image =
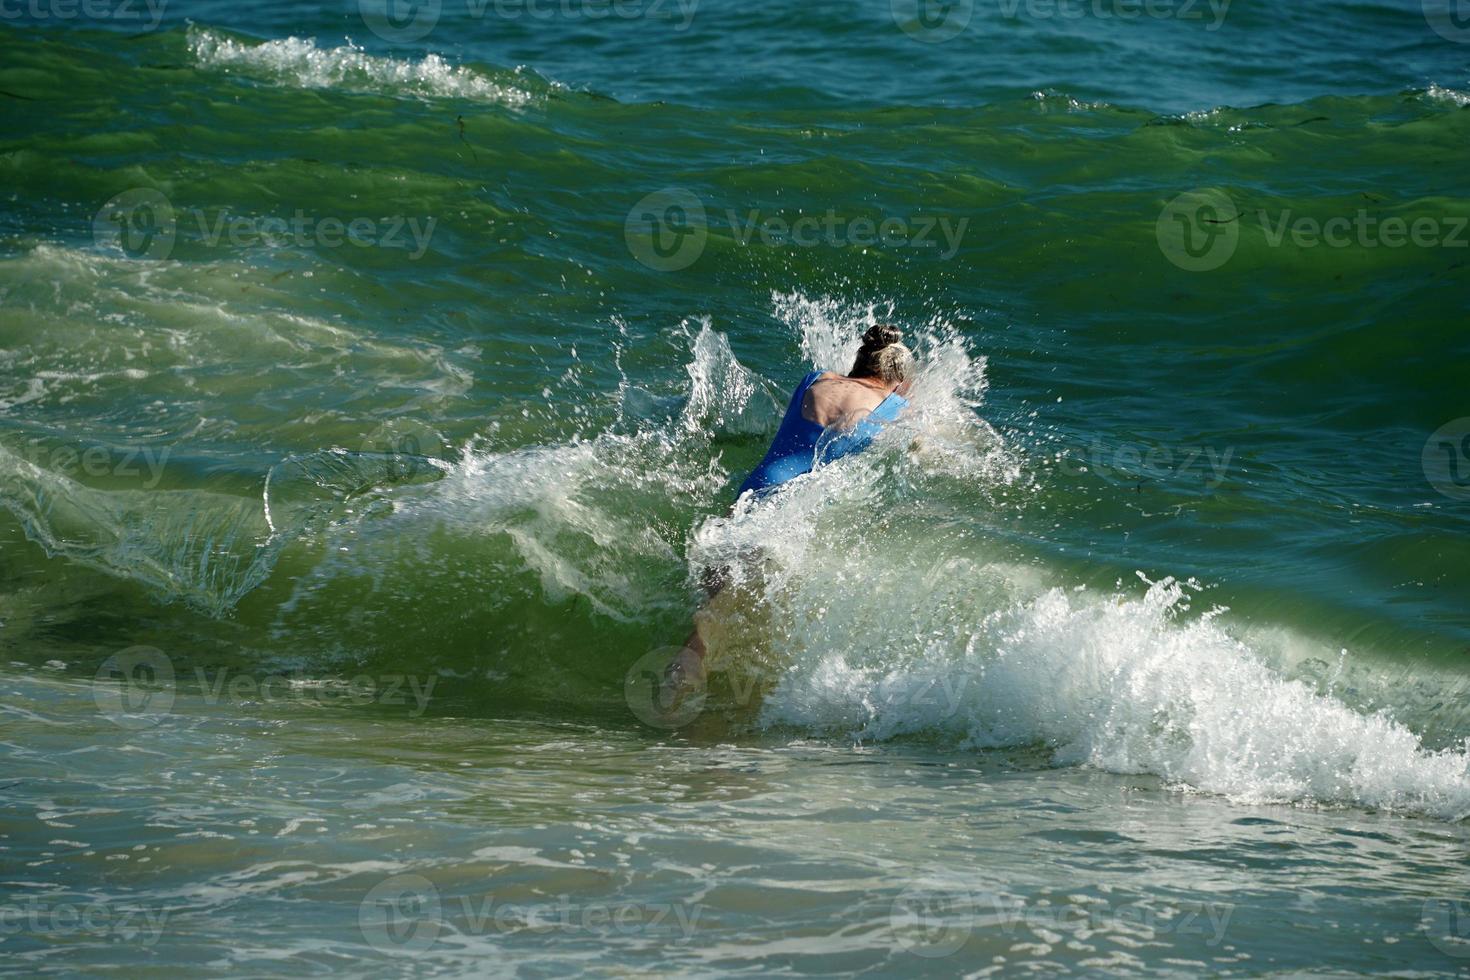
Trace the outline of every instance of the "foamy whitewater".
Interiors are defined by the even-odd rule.
[[[511,107],[527,105],[534,95],[520,87],[500,83],[472,69],[452,64],[433,52],[417,60],[370,55],[362,48],[350,44],[329,48],[319,47],[315,40],[292,37],[260,43],[245,42],[207,29],[190,29],[189,42],[192,55],[201,68],[225,72],[238,72],[278,83],[309,88],[335,88],[350,92],[397,93],[488,101]]]
[[[1285,679],[1223,625],[1219,607],[1188,615],[1203,586],[1165,577],[1107,595],[1044,583],[1036,570],[992,557],[979,533],[951,552],[943,535],[924,529],[930,482],[962,477],[992,492],[1026,482],[1026,468],[986,425],[962,412],[984,396],[984,366],[952,335],[928,334],[920,341],[925,367],[916,384],[915,411],[867,456],[838,463],[729,521],[717,518],[696,532],[695,564],[707,566],[760,554],[765,602],[780,610],[776,637],[782,670],[761,711],[761,723],[824,731],[866,741],[931,734],[963,748],[1046,745],[1059,765],[1087,765],[1119,773],[1150,773],[1184,788],[1219,793],[1243,802],[1313,802],[1401,809],[1457,821],[1470,814],[1470,757],[1465,750],[1432,752],[1387,709],[1361,714],[1295,680]],[[777,296],[775,310],[800,332],[800,345],[816,368],[847,363],[874,311],[843,311],[830,301]],[[893,545],[890,539],[917,528],[922,540]]]
[[[1470,405],[1466,404],[1470,110],[1466,23],[1442,0],[1423,3],[857,3],[351,2],[337,5],[31,1],[0,5],[0,678],[0,975],[909,977],[1463,976],[1470,949],[1463,869],[1470,844]],[[894,323],[922,364],[908,411],[864,452],[819,467],[760,503],[735,499],[806,372],[848,369],[866,327]],[[703,688],[664,698],[665,670],[697,623],[710,650]]]
[[[1368,806],[1459,820],[1470,814],[1470,756],[1463,750],[1430,751],[1394,714],[1392,691],[1375,713],[1354,710],[1280,670],[1231,631],[1222,608],[1199,609],[1205,587],[1150,568],[1108,594],[1076,585],[1005,553],[982,524],[958,528],[944,519],[956,498],[1001,515],[1028,506],[1038,478],[1036,464],[984,422],[985,361],[942,319],[913,329],[922,366],[908,414],[867,453],[826,466],[758,506],[743,501],[732,517],[710,517],[688,534],[639,516],[653,506],[716,508],[736,474],[723,469],[713,438],[753,433],[767,439],[779,418],[783,384],[741,366],[727,338],[706,319],[683,324],[687,386],[680,396],[658,396],[623,380],[613,425],[546,447],[496,449],[494,427],[462,447],[449,447],[428,427],[391,432],[387,449],[399,449],[404,431],[444,458],[337,448],[284,460],[269,471],[257,497],[174,490],[178,505],[157,512],[147,493],[92,490],[9,453],[0,456],[3,502],[45,550],[144,583],[160,595],[224,616],[271,575],[284,547],[304,536],[320,538],[320,556],[296,581],[275,618],[277,631],[328,613],[343,580],[361,581],[373,595],[411,597],[427,590],[492,607],[517,600],[503,589],[508,561],[528,571],[551,603],[579,598],[612,622],[635,623],[659,608],[677,613],[713,571],[758,588],[759,600],[738,611],[760,635],[756,648],[722,664],[736,679],[761,672],[757,725],[872,742],[916,735],[961,749],[1045,746],[1055,763],[1158,776],[1181,789],[1222,794],[1234,800]],[[862,331],[888,310],[778,292],[770,306],[812,368],[849,364]],[[507,543],[504,558],[445,564],[435,541]],[[561,379],[571,397],[580,397],[574,369]],[[672,570],[688,551],[683,582]]]

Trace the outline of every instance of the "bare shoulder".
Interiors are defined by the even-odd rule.
[[[846,380],[844,376],[830,371],[823,372],[808,385],[806,398],[809,400],[815,397],[821,397],[825,398],[833,397],[829,390],[832,386],[823,383]],[[816,390],[819,386],[823,386],[822,394],[818,396]]]
[[[867,386],[855,383],[833,384],[820,384],[825,381],[851,382],[845,376],[832,372],[824,372],[808,389],[803,400],[802,413],[807,420],[826,426],[850,417],[853,413],[871,411],[884,397]]]

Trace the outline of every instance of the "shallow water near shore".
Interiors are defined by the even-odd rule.
[[[364,7],[168,5],[155,26],[32,15],[0,25],[0,570],[0,970],[184,975],[693,973],[1458,974],[1470,960],[1466,818],[1470,813],[1470,524],[1467,515],[1470,48],[1433,3],[1194,6],[1200,18],[975,3],[962,26],[903,6],[663,6],[631,17],[443,5],[423,36]],[[844,367],[876,318],[903,326],[923,365],[910,414],[863,454],[821,469],[760,508],[727,508],[807,370]],[[733,582],[706,697],[668,706],[652,686],[714,575]]]
[[[305,976],[329,969],[621,974],[633,969],[717,974],[754,968],[820,974],[909,972],[936,964],[948,971],[1208,972],[1227,975],[1330,969],[1443,972],[1461,950],[1453,905],[1442,898],[1464,887],[1464,833],[1459,826],[1338,809],[1235,805],[1216,797],[1180,793],[1155,779],[1044,765],[1038,752],[963,754],[922,742],[862,747],[789,736],[666,740],[629,727],[520,719],[406,719],[389,712],[346,712],[301,702],[238,706],[183,695],[144,745],[98,747],[115,739],[82,685],[47,674],[11,674],[6,686],[12,740],[9,838],[47,836],[25,851],[26,888],[14,896],[8,963],[26,973],[104,966]]]

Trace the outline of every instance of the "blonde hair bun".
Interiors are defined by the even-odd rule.
[[[901,330],[891,325],[879,323],[872,326],[865,333],[850,375],[854,377],[876,377],[888,384],[896,384],[911,379],[915,371],[915,363],[912,351],[902,343],[903,334]]]

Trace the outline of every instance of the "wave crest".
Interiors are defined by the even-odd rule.
[[[275,81],[304,88],[334,88],[349,91],[388,94],[406,93],[420,96],[460,98],[491,102],[512,108],[530,104],[535,96],[525,88],[503,83],[467,67],[452,65],[439,55],[431,52],[422,58],[404,60],[368,54],[364,49],[350,43],[332,48],[318,47],[314,39],[290,37],[249,44],[208,29],[191,28],[188,35],[189,48],[200,67],[227,71],[240,70]]]

